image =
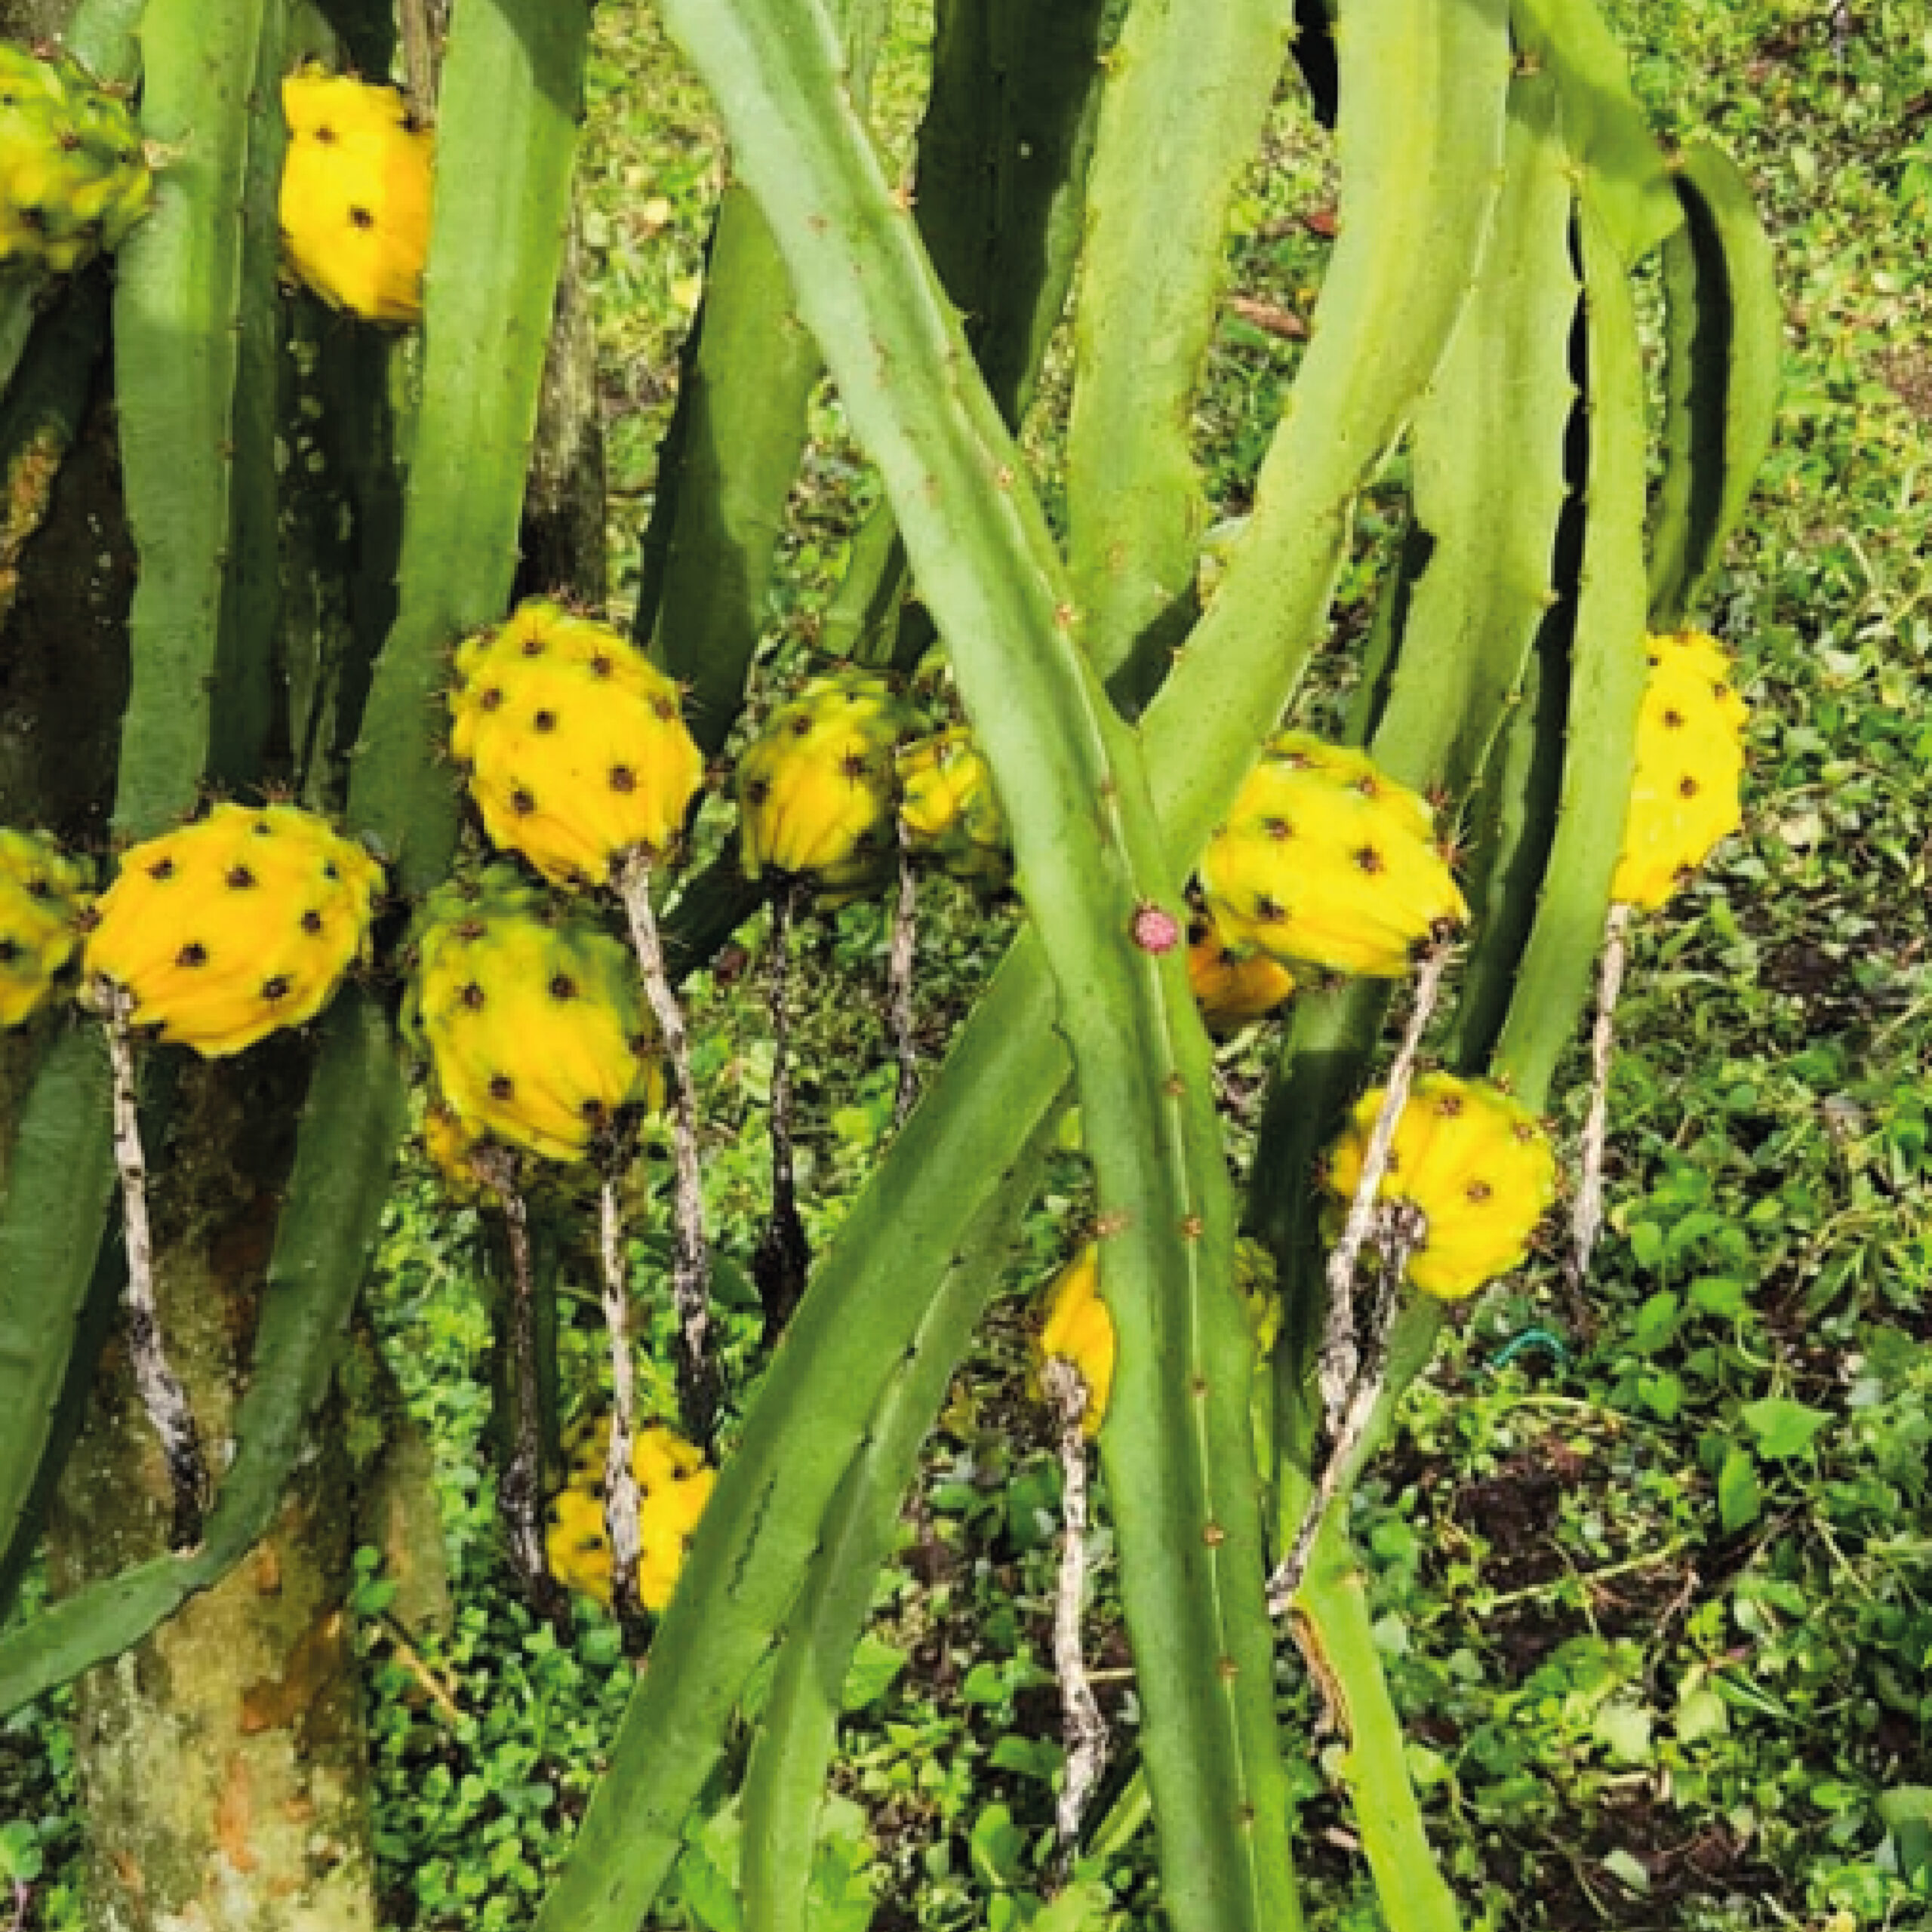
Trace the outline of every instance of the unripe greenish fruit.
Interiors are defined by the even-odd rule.
[[[88,902],[92,869],[85,860],[66,857],[51,838],[45,834],[0,829],[0,1029],[18,1027],[44,1006],[80,945],[80,923]]]
[[[282,82],[282,99],[289,134],[279,193],[278,214],[285,255],[294,274],[331,305],[368,320],[406,325],[421,320],[423,277],[429,241],[433,162],[433,137],[414,125],[398,91],[310,68]]]
[[[64,55],[48,61],[11,45],[0,44],[0,265],[42,266],[57,273],[71,272],[102,249],[115,249],[149,207],[152,184],[134,121],[125,103],[100,88],[77,63]]]
[[[899,814],[915,857],[930,857],[957,878],[1004,884],[1013,869],[1005,821],[992,789],[990,770],[966,727],[955,727],[918,740],[897,751],[897,767],[900,793]]]
[[[555,884],[601,885],[609,881],[614,864],[633,850],[659,859],[676,842],[703,776],[703,757],[683,721],[678,687],[615,630],[545,603],[521,608],[503,627],[459,646],[451,700],[453,755],[463,764],[488,835],[500,850],[518,853]]]
[[[1734,666],[1721,645],[1704,632],[1652,635],[1647,646],[1651,670],[1638,715],[1632,793],[1612,893],[1613,899],[1646,910],[1659,908],[1742,821],[1740,793],[1744,758],[1743,737],[1749,709],[1734,686]]]
[[[218,804],[202,820],[134,847],[123,855],[115,880],[100,900],[83,958],[88,987],[110,981],[130,996],[129,1023],[212,1058],[242,1051],[278,1029],[304,1024],[321,1011],[352,965],[365,955],[383,872],[370,854],[312,813],[288,804],[255,808]]]
[[[657,1426],[640,1430],[632,1446],[632,1466],[638,1489],[639,1555],[638,1578],[639,1600],[648,1611],[661,1611],[670,1601],[691,1541],[716,1483],[717,1474],[700,1450],[668,1428]],[[546,1538],[551,1570],[567,1587],[610,1607],[612,1595],[611,1560],[601,1497],[610,1441],[606,1420],[573,1435],[570,1478],[549,1507]]]
[[[1287,732],[1272,739],[1203,856],[1199,873],[1204,899],[1227,945],[1260,951],[1275,958],[1373,977],[1399,977],[1434,936],[1466,920],[1467,909],[1436,841],[1432,811],[1418,794],[1388,778],[1361,752],[1327,744],[1304,733]]]
[[[1422,1215],[1425,1233],[1407,1263],[1407,1278],[1418,1290],[1445,1300],[1465,1297],[1523,1262],[1536,1226],[1555,1199],[1557,1163],[1546,1133],[1530,1110],[1490,1082],[1432,1072],[1417,1080],[1395,1128],[1378,1199],[1411,1204]],[[1326,1158],[1324,1185],[1334,1198],[1331,1232],[1337,1232],[1361,1177],[1362,1161],[1383,1103],[1383,1089],[1364,1094]]]
[[[405,1024],[429,1057],[438,1094],[465,1131],[553,1161],[584,1159],[626,1106],[661,1105],[663,1088],[628,949],[586,918],[555,913],[507,866],[494,866],[477,883],[446,885],[430,895],[419,918]]]
[[[747,877],[755,880],[768,870],[808,879],[835,893],[855,893],[877,881],[891,853],[897,789],[894,749],[913,719],[884,678],[868,672],[847,672],[816,678],[771,715],[761,735],[746,751],[737,768],[743,866]]]

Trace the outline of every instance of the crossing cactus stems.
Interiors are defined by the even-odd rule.
[[[805,1286],[706,1506],[643,1675],[540,1932],[626,1932],[649,1916],[761,1657],[779,1651],[744,1795],[751,1932],[804,1923],[838,1687],[927,1430],[1035,1189],[1048,1126],[1076,1089],[1095,1174],[1100,1295],[1114,1343],[1100,1441],[1176,1932],[1290,1932],[1300,1922],[1289,1777],[1314,1778],[1309,1742],[1278,1729],[1266,1578],[1283,1558],[1303,1654],[1333,1676],[1349,1725],[1343,1770],[1392,1932],[1449,1932],[1349,1545],[1343,1504],[1403,1389],[1429,1359],[1441,1315],[1401,1286],[1423,1236],[1384,1220],[1381,1300],[1391,1319],[1364,1325],[1321,1268],[1316,1151],[1377,1084],[1385,994],[1303,987],[1251,1178],[1244,1218],[1275,1249],[1286,1304],[1280,1340],[1260,1337],[1281,1420],[1258,1444],[1251,1407],[1257,1346],[1229,1278],[1237,1212],[1187,973],[1183,890],[1321,641],[1356,502],[1411,435],[1412,525],[1388,592],[1356,750],[1426,797],[1470,846],[1467,959],[1432,959],[1460,1071],[1540,1113],[1570,1050],[1603,926],[1627,798],[1647,602],[1678,622],[1716,568],[1762,451],[1776,310],[1747,195],[1715,149],[1672,168],[1651,134],[1592,0],[958,0],[946,9],[916,196],[884,174],[863,114],[877,0],[664,0],[671,30],[711,87],[734,147],[727,202],[648,538],[637,623],[667,689],[695,689],[687,777],[734,724],[822,361],[887,502],[854,544],[830,630],[871,668],[923,651],[936,632],[973,731],[978,804],[910,798],[905,842],[974,877],[1014,877],[1025,927]],[[503,623],[577,143],[586,0],[455,0],[436,115],[418,391],[392,443],[386,349],[320,332],[310,297],[272,288],[275,163],[295,50],[271,0],[94,0],[73,46],[109,78],[130,78],[137,20],[144,131],[168,148],[112,299],[115,382],[141,568],[116,830],[139,838],[189,815],[211,782],[345,790],[347,823],[419,900],[442,880],[462,834],[459,787],[438,760],[438,701],[463,637]],[[371,1242],[402,1115],[402,1083],[387,995],[347,988],[318,1023],[315,1066],[265,1291],[254,1378],[196,1546],[81,1591],[0,1637],[0,1710],[134,1642],[240,1559],[315,1425]],[[126,1128],[152,1097],[111,1078],[99,1041],[50,1026],[0,1205],[0,1580],[17,1577],[57,1466],[65,1389],[117,1271],[109,1120]],[[1204,510],[1189,438],[1223,254],[1222,211],[1250,155],[1294,28],[1333,82],[1340,226],[1285,409],[1204,611],[1195,608]],[[751,906],[729,866],[673,908],[661,944],[648,870],[676,841],[689,788],[580,863],[525,845],[540,870],[622,888],[657,995]],[[875,771],[818,774],[808,827],[756,814],[780,788],[754,761],[747,871],[884,872],[900,835],[891,732]],[[1664,483],[1645,568],[1647,424],[1631,272],[1661,247],[1667,307]],[[1018,438],[1078,257],[1065,478],[1035,477],[1053,438]],[[332,412],[321,481],[277,458],[290,338],[312,349]],[[293,653],[281,674],[289,532],[353,636]],[[630,1393],[620,1374],[611,1521],[627,1622],[650,1600],[631,1579]],[[1392,974],[1462,910],[1445,869],[1417,930],[1376,956]],[[621,1351],[623,1245],[608,1177],[601,1218],[606,1294]],[[520,1556],[540,1573],[531,1418],[523,1418]],[[1410,1029],[1417,1088],[1435,1092],[1426,1009]],[[359,563],[325,537],[346,509],[368,541]],[[1064,480],[1068,551],[1040,507]],[[0,291],[0,367],[23,310]]]

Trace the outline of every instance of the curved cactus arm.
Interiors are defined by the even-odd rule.
[[[1157,804],[1174,851],[1189,857],[1198,851],[1294,689],[1324,622],[1358,492],[1376,475],[1434,375],[1472,286],[1500,182],[1510,59],[1503,0],[1343,0],[1337,43],[1341,68],[1340,237],[1315,310],[1310,340],[1257,485],[1255,508],[1216,594],[1148,711],[1144,730]]]
[[[1534,1109],[1545,1106],[1558,1060],[1589,998],[1629,797],[1637,714],[1646,675],[1644,546],[1646,401],[1633,300],[1615,240],[1586,196],[1579,211],[1584,283],[1588,455],[1583,545],[1564,701],[1567,739],[1555,824],[1533,924],[1515,976],[1513,995],[1492,1057],[1491,1072]]]
[[[1415,522],[1430,541],[1427,558],[1408,596],[1389,694],[1372,737],[1377,762],[1401,783],[1459,799],[1478,774],[1551,601],[1558,522],[1567,495],[1564,439],[1576,392],[1568,352],[1579,294],[1569,239],[1573,189],[1559,130],[1558,85],[1547,72],[1512,81],[1504,183],[1477,284],[1449,352],[1417,417],[1411,453]]]
[[[1590,192],[1611,239],[1626,268],[1635,266],[1679,226],[1684,217],[1672,183],[1670,165],[1631,85],[1628,57],[1594,0],[1512,0],[1512,25],[1528,63],[1553,76],[1561,95],[1564,145],[1590,178]]]
[[[1387,1932],[1460,1932],[1461,1915],[1428,1841],[1407,1763],[1405,1740],[1377,1646],[1358,1558],[1340,1524],[1332,1521],[1318,1543],[1291,1615],[1295,1640],[1346,1744],[1340,1767]]]
[[[192,1595],[212,1586],[237,1564],[269,1527],[331,1381],[375,1240],[405,1115],[405,1094],[392,1029],[378,1003],[358,989],[340,995],[328,1018],[263,1295],[251,1380],[235,1417],[235,1447],[201,1546],[190,1555],[159,1558],[79,1591],[0,1641],[0,1716],[136,1644]]]
[[[672,0],[665,17],[712,89],[749,185],[771,216],[800,300],[858,436],[879,464],[925,598],[949,645],[955,675],[1012,823],[1017,878],[1051,966],[1079,1083],[1099,1197],[1103,1274],[1120,1343],[1114,1411],[1103,1441],[1122,1556],[1122,1600],[1140,1664],[1146,1758],[1169,1870],[1167,1909],[1180,1929],[1291,1924],[1297,1917],[1261,1575],[1260,1519],[1247,1417],[1248,1343],[1238,1299],[1229,1291],[1232,1209],[1213,1103],[1209,1051],[1183,971],[1176,887],[1147,797],[1138,751],[1069,638],[1071,614],[1040,509],[1019,476],[1020,460],[918,242],[905,198],[888,188],[869,137],[839,94],[829,32],[777,0]],[[1177,1543],[1201,1552],[1192,1564],[1169,1560]]]
[[[244,302],[242,220],[251,123],[248,106],[268,12],[267,0],[151,0],[140,18],[144,134],[171,152],[156,181],[152,209],[122,248],[117,266],[113,325],[120,445],[128,519],[140,567],[129,621],[133,677],[114,812],[116,830],[125,837],[151,835],[192,806],[209,761],[233,502],[235,405]]]
[[[772,1360],[735,1453],[725,1462],[685,1568],[572,1852],[538,1916],[539,1932],[631,1932],[642,1921],[681,1849],[684,1822],[721,1755],[730,1715],[751,1672],[783,1624],[817,1552],[823,1519],[922,1318],[922,1286],[937,1280],[1021,1155],[1029,1134],[1054,1103],[1068,1076],[1064,1047],[1041,1020],[1052,993],[1039,948],[1029,943],[1004,964],[958,1037],[946,1069],[894,1140],[821,1263]]]
[[[736,185],[721,198],[711,241],[704,297],[682,351],[678,401],[659,457],[656,494],[643,540],[642,579],[635,628],[659,663],[685,685],[687,722],[708,755],[721,750],[741,707],[751,663],[764,627],[773,559],[807,436],[807,406],[823,369],[817,349],[796,315],[789,275],[756,202]]]
[[[1144,699],[1194,621],[1197,553],[1208,514],[1192,452],[1194,400],[1219,309],[1226,210],[1257,147],[1293,25],[1291,0],[1226,0],[1206,9],[1178,0],[1138,0],[1109,59],[1088,197],[1088,232],[1075,328],[1075,363],[1065,472],[1070,567],[1082,642],[1100,673],[1130,706]]]
[[[435,760],[444,728],[438,697],[448,648],[463,632],[500,619],[514,580],[519,514],[563,248],[588,31],[586,0],[458,0],[451,24],[438,101],[437,183],[425,288],[422,393],[406,489],[400,611],[377,666],[350,784],[349,818],[394,858],[402,888],[419,892],[440,878],[454,843],[459,811],[454,788],[424,786],[420,774]]]
[[[960,1179],[992,1174],[1013,1158],[1068,1075],[1064,1048],[1050,1027],[1051,988],[1038,944],[1029,937],[1008,956],[937,1080],[889,1151],[820,1268],[755,1403],[740,1450],[728,1465],[574,1853],[542,1912],[543,1932],[629,1932],[648,1910],[678,1852],[684,1820],[719,1756],[731,1709],[799,1586],[825,1509],[919,1313],[921,1295],[970,1220],[979,1195]],[[1198,848],[1292,691],[1327,607],[1355,494],[1378,466],[1443,351],[1485,234],[1502,146],[1508,55],[1500,8],[1358,2],[1346,45],[1353,135],[1344,146],[1346,223],[1317,311],[1316,391],[1294,409],[1279,438],[1235,597],[1223,591],[1204,627],[1216,648],[1183,663],[1149,713],[1155,790],[1174,808],[1176,849]],[[1365,376],[1350,368],[1352,343],[1365,335],[1372,352]]]
[[[820,1551],[787,1623],[745,1780],[743,1873],[746,1932],[804,1932],[820,1812],[835,1743],[844,1685],[924,1443],[999,1278],[1014,1226],[1040,1182],[1041,1156],[1057,1113],[1051,1109],[1030,1146],[988,1195],[955,1254],[949,1257],[826,1521]]]
[[[115,1171],[108,1134],[109,1070],[98,1027],[73,1025],[54,1046],[21,1114],[5,1200],[0,1208],[0,1555],[14,1571],[17,1542],[29,1533],[29,1501],[42,1469],[114,1194]]]
[[[1112,40],[1124,0],[1069,0],[1044,8],[1028,0],[965,0],[940,9],[931,91],[917,141],[915,216],[943,288],[957,309],[993,400],[1008,425],[1017,428],[1031,401],[1049,340],[1060,321],[1082,243],[1091,265],[1091,239],[1083,235],[1104,72],[1120,55]]]
[[[1746,506],[1773,433],[1783,352],[1782,315],[1771,247],[1741,173],[1721,149],[1701,141],[1688,146],[1680,158],[1675,186],[1684,206],[1686,223],[1666,242],[1663,257],[1666,309],[1665,473],[1651,518],[1651,626],[1660,631],[1681,626],[1696,604]]]

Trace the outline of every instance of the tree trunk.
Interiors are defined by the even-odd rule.
[[[340,1430],[325,1427],[269,1536],[223,1585],[192,1601],[146,1643],[82,1681],[75,1740],[91,1835],[89,1924],[109,1932],[372,1932],[376,1922],[364,1738],[352,1624],[344,1598],[352,1547],[350,1491]],[[304,1057],[300,1044],[281,1042],[235,1063],[186,1070],[170,1148],[152,1163],[162,1329],[218,1471],[246,1373],[261,1284],[288,1161]],[[52,1527],[54,1582],[63,1592],[164,1549],[171,1499],[166,1473],[118,1342],[104,1361],[90,1420],[61,1488]]]

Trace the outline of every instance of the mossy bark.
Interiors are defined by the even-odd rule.
[[[78,1686],[76,1742],[91,1841],[89,1924],[109,1932],[372,1932],[376,1923],[366,1771],[353,1629],[344,1597],[352,1543],[351,1495],[339,1430],[325,1429],[300,1472],[272,1533],[223,1585],[195,1600],[150,1640]],[[300,1046],[285,1042],[235,1063],[188,1069],[169,1146],[154,1152],[160,1303],[164,1331],[218,1471],[245,1377],[260,1287],[288,1161],[303,1069]],[[163,1549],[171,1500],[165,1471],[118,1343],[105,1359],[90,1420],[57,1500],[51,1539],[54,1586],[63,1592]]]

